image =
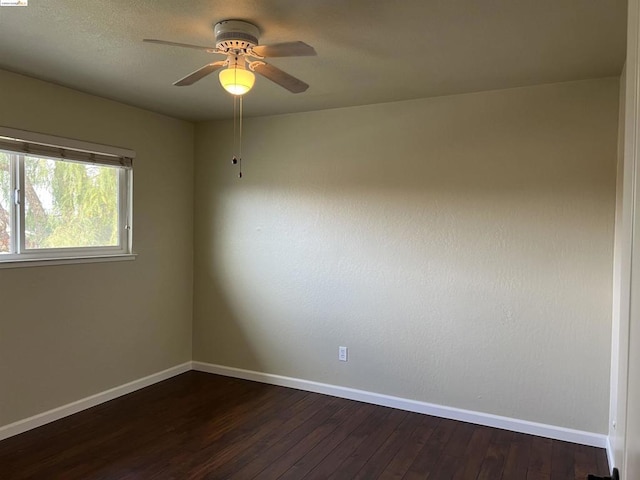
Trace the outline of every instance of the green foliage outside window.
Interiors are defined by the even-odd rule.
[[[115,168],[29,157],[24,157],[24,168],[25,245],[27,249],[106,246],[118,245],[118,169]],[[9,155],[0,153],[0,252],[8,252],[10,228],[9,213],[9,203],[11,198],[9,163]]]

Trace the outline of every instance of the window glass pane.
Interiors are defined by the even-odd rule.
[[[28,157],[24,157],[25,185],[25,245],[27,249],[110,246],[119,246],[118,217],[118,169],[116,168]]]
[[[0,254],[10,252],[11,218],[12,201],[11,200],[11,175],[9,154],[0,151]]]

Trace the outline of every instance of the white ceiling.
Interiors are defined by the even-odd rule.
[[[280,58],[269,61],[312,85],[307,92],[295,95],[259,77],[253,90],[245,98],[245,115],[267,115],[565,81],[619,75],[623,66],[626,44],[626,0],[174,0],[29,0],[28,7],[0,7],[0,68],[32,76],[83,91],[177,117],[193,120],[228,118],[232,113],[232,98],[222,90],[215,73],[190,87],[174,87],[171,83],[207,63],[224,58],[201,51],[143,43],[142,38],[156,38],[186,43],[214,46],[212,25],[223,19],[242,19],[255,23],[261,30],[260,44],[301,40],[315,47],[318,57]]]

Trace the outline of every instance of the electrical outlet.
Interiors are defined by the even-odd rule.
[[[340,361],[347,362],[348,360],[348,348],[344,346],[339,346],[338,358]]]

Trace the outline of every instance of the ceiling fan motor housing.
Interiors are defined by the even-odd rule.
[[[215,24],[214,28],[214,32],[216,40],[216,48],[221,51],[231,53],[241,51],[245,51],[258,45],[259,29],[254,25],[250,23],[238,20],[225,20]]]

